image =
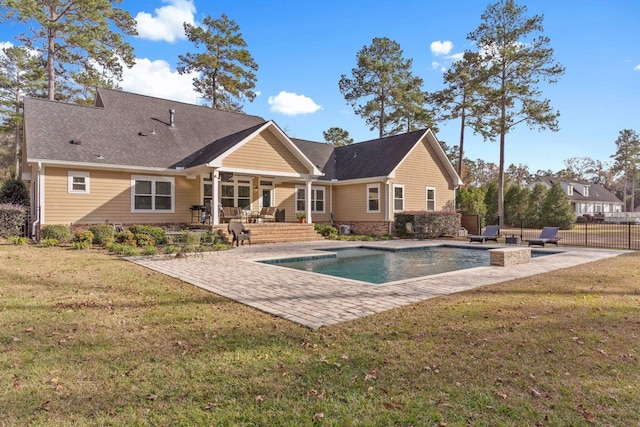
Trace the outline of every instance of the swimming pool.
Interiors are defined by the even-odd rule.
[[[311,257],[261,261],[264,263],[273,264],[284,267],[324,274],[367,282],[374,284],[379,284],[482,266],[489,266],[489,253],[488,248],[472,248],[442,245],[421,248],[397,250],[361,247],[332,249],[327,249],[328,254]],[[549,252],[532,251],[532,257],[547,254]]]

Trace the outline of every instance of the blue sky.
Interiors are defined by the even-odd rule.
[[[370,131],[362,118],[356,116],[339,91],[338,82],[342,74],[349,75],[356,62],[356,53],[376,37],[387,37],[399,43],[406,58],[413,58],[413,72],[424,79],[424,90],[433,91],[443,88],[442,74],[462,51],[472,48],[465,36],[477,27],[489,1],[469,0],[448,1],[380,0],[336,0],[314,1],[286,0],[123,0],[120,6],[128,10],[138,23],[139,36],[127,40],[134,46],[137,65],[126,71],[121,86],[124,90],[192,103],[200,102],[192,89],[191,76],[179,76],[176,70],[178,55],[195,49],[184,37],[181,22],[199,23],[204,16],[218,17],[222,12],[237,22],[252,54],[259,66],[256,91],[260,94],[253,103],[245,104],[244,112],[273,120],[292,137],[323,141],[322,131],[334,126],[343,127],[357,141],[377,138],[377,130]],[[615,151],[615,141],[621,129],[640,130],[640,2],[633,0],[532,0],[518,3],[527,5],[529,15],[544,14],[544,35],[550,37],[556,60],[566,67],[566,72],[557,85],[540,87],[560,114],[560,132],[529,130],[524,124],[506,136],[506,164],[527,164],[533,173],[539,169],[560,170],[565,158],[586,156],[607,162]],[[499,149],[498,142],[487,142],[467,131],[465,146],[467,157],[498,163]],[[458,143],[460,122],[439,123],[438,138],[453,146]],[[22,29],[5,23],[0,29],[0,43],[15,42],[12,37]]]

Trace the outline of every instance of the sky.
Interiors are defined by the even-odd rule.
[[[281,0],[123,0],[119,5],[136,19],[138,36],[125,38],[134,48],[136,66],[125,70],[120,87],[126,91],[197,104],[202,102],[192,85],[192,76],[179,74],[176,70],[178,55],[198,51],[184,36],[183,21],[198,25],[206,15],[217,19],[223,12],[237,24],[258,66],[255,102],[243,105],[245,113],[273,120],[291,137],[323,142],[323,132],[332,127],[342,127],[357,142],[377,138],[379,131],[370,129],[345,101],[337,85],[342,74],[349,76],[356,65],[357,52],[377,37],[387,37],[399,43],[405,58],[413,60],[412,72],[424,80],[423,90],[434,91],[443,89],[443,74],[464,51],[475,48],[465,37],[480,25],[482,13],[491,2],[479,0],[332,0],[316,1]],[[565,167],[564,160],[573,157],[588,157],[608,163],[616,150],[615,141],[622,129],[640,130],[640,0],[517,0],[516,4],[528,6],[527,16],[543,15],[544,36],[549,37],[555,60],[567,69],[556,85],[539,84],[543,94],[560,113],[558,132],[531,130],[523,123],[506,136],[505,164],[526,165],[532,173],[541,170],[557,171]],[[467,130],[465,138],[465,157],[499,163],[499,143],[487,141]],[[439,122],[437,137],[451,146],[459,144],[460,122]],[[17,44],[14,37],[25,28],[5,22],[0,28],[0,45]]]

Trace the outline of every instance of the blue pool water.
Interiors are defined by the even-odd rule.
[[[437,246],[433,247],[405,250],[390,250],[365,248],[331,249],[332,254],[316,257],[262,261],[280,266],[378,284],[482,266],[489,266],[489,250],[479,248],[467,248],[448,246]],[[543,253],[532,251],[532,257]]]

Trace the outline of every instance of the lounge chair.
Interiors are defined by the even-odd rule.
[[[562,237],[556,237],[560,227],[544,227],[539,237],[525,240],[528,242],[528,246],[532,246],[537,245],[544,247],[546,243],[554,244],[558,247],[558,242]]]
[[[242,240],[242,245],[245,240],[249,240],[248,241],[251,246],[251,231],[246,229],[241,222],[233,221],[234,222],[229,222],[228,227],[228,232],[233,234],[232,246],[235,241],[237,247]]]
[[[274,222],[275,220],[275,216],[276,208],[274,207],[263,207],[260,211],[257,217],[258,219],[262,219],[264,221],[270,222]]]
[[[499,226],[495,225],[490,225],[485,228],[484,232],[480,235],[468,235],[469,242],[478,242],[483,243],[487,241],[492,240],[497,243],[497,239],[502,236],[500,236],[500,230]]]

